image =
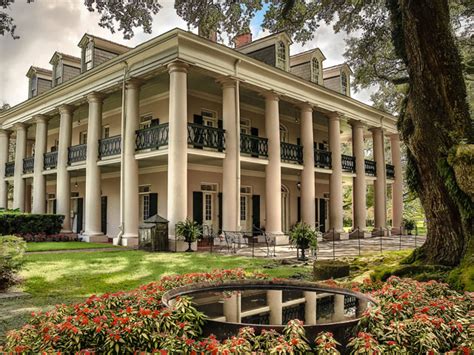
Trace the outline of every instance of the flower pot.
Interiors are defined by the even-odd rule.
[[[184,252],[194,252],[192,249],[191,244],[193,243],[190,241],[188,241],[188,249]]]

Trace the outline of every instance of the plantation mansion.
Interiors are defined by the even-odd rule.
[[[345,64],[324,68],[324,53],[316,49],[293,55],[289,54],[290,38],[282,32],[253,41],[250,33],[235,38],[235,49],[186,31],[174,29],[132,49],[86,33],[79,42],[80,58],[57,52],[51,58],[51,70],[31,66],[27,74],[29,99],[0,114],[0,208],[15,208],[32,213],[57,213],[65,216],[63,231],[80,233],[85,241],[106,241],[109,236],[124,245],[137,245],[140,222],[157,213],[169,221],[170,241],[175,239],[174,225],[188,217],[217,231],[234,231],[260,228],[273,233],[279,243],[285,241],[285,233],[300,219],[338,237],[343,233],[343,183],[352,185],[353,234],[362,236],[369,232],[366,226],[366,193],[368,184],[374,184],[374,235],[387,234],[387,185],[391,184],[393,230],[398,231],[402,223],[402,178],[399,137],[396,127],[396,118],[350,97],[350,68]],[[373,154],[366,156],[364,149],[365,140],[373,141]],[[9,153],[10,142],[14,141],[15,150]],[[384,148],[389,138],[390,149]]]

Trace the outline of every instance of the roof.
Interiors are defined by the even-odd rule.
[[[326,79],[338,76],[340,75],[341,71],[346,71],[350,75],[354,74],[347,63],[342,63],[340,64],[334,65],[323,69],[323,78]]]
[[[78,57],[73,56],[71,55],[56,51],[51,58],[49,63],[52,64],[54,63],[54,59],[57,58],[63,59],[71,62],[79,64],[81,63],[81,59]]]
[[[33,73],[49,77],[53,76],[52,75],[52,71],[47,69],[34,66],[31,66],[28,71],[26,75],[27,77],[31,77],[33,74]]]
[[[128,51],[134,48],[130,47],[129,47],[100,37],[86,33],[85,33],[81,39],[78,44],[79,47],[82,47],[85,43],[87,38],[87,40],[88,40],[92,39],[98,48],[102,48],[103,47],[115,50],[120,54]]]
[[[281,31],[258,39],[238,48],[232,48],[244,54],[247,54],[260,49],[272,45],[275,40],[283,37],[287,41],[288,45],[292,44],[291,38],[289,36],[285,31]]]
[[[322,52],[319,48],[314,48],[316,49],[311,49],[306,51],[295,54],[290,56],[290,66],[299,65],[299,64],[308,62],[314,57],[319,57],[320,61],[324,61],[326,58]]]

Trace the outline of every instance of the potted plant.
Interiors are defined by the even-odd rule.
[[[196,222],[187,218],[185,221],[181,221],[176,224],[175,230],[177,237],[183,237],[188,244],[188,248],[185,252],[193,252],[192,247],[191,249],[191,244],[199,239],[202,235],[201,226]]]
[[[415,228],[415,221],[412,219],[404,219],[403,223],[405,228],[408,233],[408,235],[412,235],[412,230],[416,229]]]
[[[305,253],[305,249],[308,249],[309,247],[316,248],[317,244],[317,236],[318,234],[315,228],[303,222],[299,222],[290,230],[289,237],[292,243],[296,244],[297,248],[301,250],[301,252],[299,255],[298,260],[305,261],[307,260]]]

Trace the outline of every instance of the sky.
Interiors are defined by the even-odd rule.
[[[177,15],[174,9],[174,1],[168,0],[161,0],[162,8],[158,14],[154,16],[152,34],[145,34],[141,28],[137,28],[134,37],[130,40],[124,40],[121,33],[112,34],[108,29],[101,28],[98,24],[100,15],[88,11],[81,0],[39,0],[33,3],[27,4],[25,0],[17,0],[7,11],[14,19],[17,28],[16,33],[21,39],[14,40],[10,35],[0,36],[0,106],[7,103],[13,106],[27,99],[28,80],[25,75],[31,65],[51,69],[49,62],[54,52],[58,51],[80,57],[80,50],[77,45],[85,32],[133,47],[140,44],[147,40],[176,27],[188,30],[186,23]],[[335,34],[330,26],[322,25],[317,31],[314,39],[303,46],[299,44],[292,45],[290,52],[294,54],[306,50],[319,47],[327,58],[323,65],[328,67],[343,62],[344,42],[346,35],[342,33]],[[257,16],[252,22],[251,27],[254,39],[269,35],[260,28],[261,16]],[[370,92],[362,91],[352,95],[356,99],[370,104]],[[196,28],[191,31],[197,32]]]

